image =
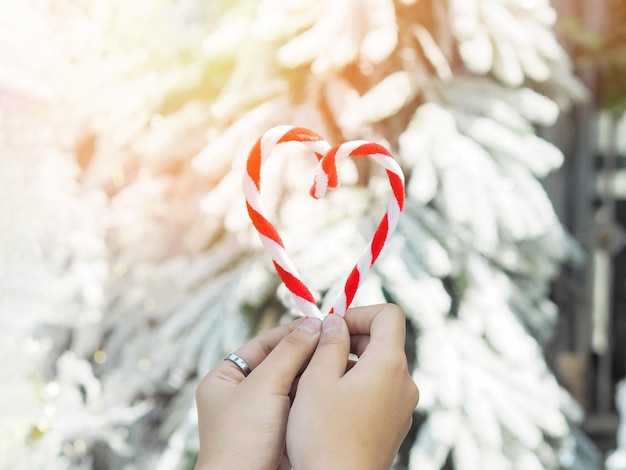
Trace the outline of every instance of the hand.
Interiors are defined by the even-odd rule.
[[[275,469],[279,466],[284,450],[287,420],[291,402],[290,393],[294,381],[312,355],[320,336],[321,323],[318,319],[310,318],[305,320],[301,319],[262,333],[234,352],[246,361],[252,370],[248,377],[231,361],[223,361],[202,380],[196,393],[199,422],[200,448],[196,469],[256,469]]]
[[[289,460],[295,470],[318,469],[360,469],[389,469],[401,444],[412,424],[412,413],[418,402],[419,392],[409,374],[404,350],[405,334],[405,316],[398,307],[391,305],[379,305],[369,307],[350,309],[344,319],[337,315],[330,315],[324,320],[319,343],[306,369],[300,378],[288,420],[286,441]],[[360,358],[352,368],[347,362],[350,350]]]

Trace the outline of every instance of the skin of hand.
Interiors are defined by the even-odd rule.
[[[300,320],[263,332],[238,349],[235,353],[244,359],[253,371],[247,376],[231,361],[223,361],[202,380],[197,389],[196,395],[199,423],[200,451],[195,470],[224,469],[234,470],[253,469],[275,469],[288,463],[283,457],[286,437],[287,420],[291,403],[290,392],[296,378],[303,369],[313,353],[320,337],[321,323],[318,319],[311,318]]]
[[[397,306],[389,304],[349,309],[344,318],[331,314],[324,320],[318,345],[306,369],[300,377],[288,420],[286,443],[290,462],[295,470],[320,469],[330,470],[337,469],[345,470],[390,469],[401,443],[412,425],[412,413],[419,399],[419,390],[409,375],[404,347],[406,328],[405,316]],[[356,354],[359,358],[355,365],[348,364],[348,352]]]

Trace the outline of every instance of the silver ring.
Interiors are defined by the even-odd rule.
[[[246,378],[251,372],[251,370],[246,361],[237,355],[233,353],[227,355],[224,360],[227,360],[232,362],[239,367],[239,368],[243,373]]]

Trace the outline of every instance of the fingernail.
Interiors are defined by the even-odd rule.
[[[341,325],[341,318],[336,314],[330,314],[324,319],[322,327],[322,332],[328,332],[340,329]]]
[[[308,318],[297,327],[300,329],[302,329],[309,333],[318,333],[320,330],[320,325],[321,323],[319,319],[313,318]]]

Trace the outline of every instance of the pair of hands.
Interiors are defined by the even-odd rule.
[[[235,352],[249,364],[252,371],[247,378],[236,365],[229,361],[222,362],[201,381],[196,393],[199,421],[200,451],[195,470],[232,469],[260,469],[293,468],[298,470],[315,469],[377,469],[390,468],[401,443],[411,427],[413,411],[420,395],[409,374],[404,350],[405,332],[405,316],[399,308],[392,304],[349,309],[344,318],[331,314],[322,322],[313,318],[298,320],[262,333],[242,346]],[[360,358],[355,364],[347,360],[350,351]]]

